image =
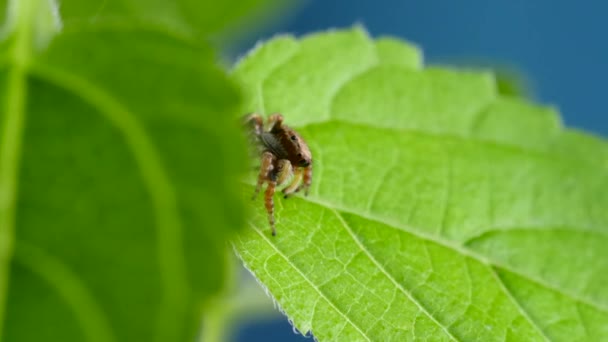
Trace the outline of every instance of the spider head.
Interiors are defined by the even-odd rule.
[[[289,144],[291,145],[289,149],[290,158],[289,158],[293,166],[302,167],[309,167],[312,163],[312,156],[310,151],[305,141],[293,130],[289,130],[287,133]]]
[[[308,158],[300,154],[300,155],[297,156],[301,158],[299,159],[298,163],[298,166],[303,167],[307,167],[311,165],[312,161],[312,158],[311,160],[309,156]]]

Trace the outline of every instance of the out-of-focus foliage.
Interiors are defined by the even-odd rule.
[[[176,1],[158,0],[107,0],[94,2],[77,0],[61,0],[62,16],[66,23],[82,21],[97,22],[112,22],[137,21],[154,26],[158,25],[181,31],[196,33],[204,35],[215,33],[232,26],[246,18],[252,12],[260,12],[271,8],[282,1],[276,0],[240,0],[218,1],[183,0]]]
[[[192,341],[197,330],[205,301],[222,286],[225,269],[225,241],[243,222],[242,205],[235,186],[245,156],[234,116],[240,93],[217,67],[213,49],[204,42],[207,36],[230,24],[262,1],[78,1],[18,0],[3,3],[5,19],[0,54],[0,258],[0,340],[13,341]]]
[[[562,127],[558,114],[551,110],[499,92],[493,74],[422,67],[419,50],[409,44],[386,38],[372,40],[360,29],[315,34],[298,40],[288,36],[278,37],[256,48],[236,66],[234,76],[248,92],[243,111],[264,113],[283,112],[286,123],[296,128],[309,143],[314,158],[314,178],[310,196],[277,201],[277,237],[270,236],[266,213],[260,202],[251,204],[255,214],[248,229],[240,234],[234,245],[247,267],[259,278],[301,332],[311,331],[320,341],[393,341],[422,340],[495,341],[537,341],[608,340],[608,210],[608,143],[601,139]],[[247,185],[244,190],[248,195],[254,188]]]

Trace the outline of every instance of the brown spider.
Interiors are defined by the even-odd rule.
[[[274,206],[273,197],[276,187],[285,184],[291,178],[291,182],[282,190],[285,199],[304,188],[306,196],[312,181],[312,155],[305,141],[294,130],[283,124],[283,116],[279,114],[273,114],[268,119],[268,128],[265,132],[262,116],[255,114],[251,114],[246,116],[244,120],[254,139],[261,156],[261,166],[253,199],[256,198],[264,182],[268,183],[265,193],[265,206],[268,213],[268,218],[272,231],[272,236],[276,235],[274,215]]]

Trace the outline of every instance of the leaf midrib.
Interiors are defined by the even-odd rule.
[[[551,285],[542,280],[512,268],[510,265],[500,263],[483,255],[435,235],[427,234],[419,229],[372,215],[366,214],[344,207],[326,202],[313,197],[312,195],[307,197],[299,197],[301,199],[320,206],[327,210],[347,213],[373,222],[379,223],[388,227],[409,233],[421,239],[435,243],[462,255],[467,256],[485,265],[492,267],[498,267],[508,271],[549,290],[554,291],[562,295],[582,304],[587,305],[603,312],[608,313],[608,308],[569,292]]]
[[[588,159],[576,158],[576,154],[566,154],[550,150],[537,149],[527,146],[517,145],[495,140],[489,140],[476,137],[454,134],[447,132],[433,132],[412,128],[397,128],[388,126],[378,125],[362,122],[350,121],[334,118],[316,121],[293,127],[299,130],[305,130],[328,124],[340,124],[363,128],[393,132],[397,134],[409,134],[429,138],[436,138],[473,143],[478,145],[496,148],[518,154],[523,154],[537,158],[546,160],[557,161],[564,164],[580,166],[581,171],[586,165],[593,166],[594,170],[601,170],[603,175],[607,176],[605,180],[608,180],[608,168],[602,160],[595,162]],[[557,131],[555,139],[568,130]],[[546,147],[551,147],[549,142]],[[605,148],[608,150],[608,143]]]

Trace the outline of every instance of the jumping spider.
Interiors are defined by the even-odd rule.
[[[274,206],[273,197],[276,187],[285,184],[291,178],[291,182],[282,190],[285,199],[304,188],[306,196],[312,181],[312,155],[305,141],[294,130],[283,124],[283,116],[279,114],[274,114],[269,117],[267,123],[268,127],[265,131],[262,117],[257,114],[249,114],[244,119],[245,123],[251,134],[261,156],[261,166],[253,199],[256,198],[264,182],[268,183],[265,193],[265,205],[273,236],[276,235],[274,215]]]

